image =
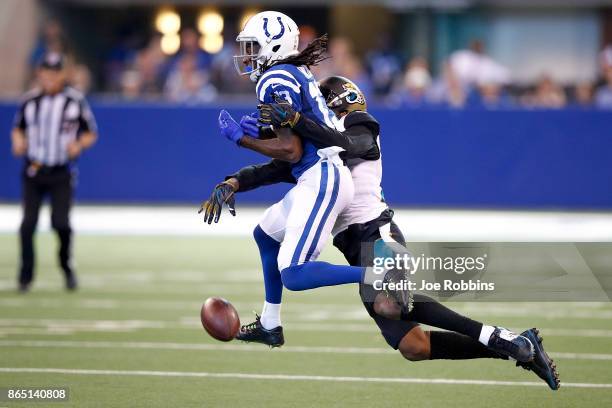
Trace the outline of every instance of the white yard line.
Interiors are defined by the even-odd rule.
[[[242,344],[214,344],[192,343],[160,342],[132,342],[110,341],[67,341],[45,340],[0,340],[0,347],[61,348],[106,348],[115,349],[119,348],[128,349],[184,350],[264,352],[271,353],[266,346]],[[299,346],[286,346],[272,351],[273,352],[318,354],[322,353],[341,354],[377,354],[397,355],[397,352],[389,348],[359,347]],[[563,360],[585,360],[612,361],[612,354],[579,353],[551,352],[552,357]]]
[[[359,377],[337,376],[294,375],[286,374],[260,374],[238,373],[190,372],[162,371],[127,370],[68,369],[58,368],[26,368],[0,367],[0,372],[9,373],[29,373],[52,374],[123,376],[185,377],[231,379],[262,380],[309,381],[342,382],[375,383],[399,383],[422,384],[457,385],[502,386],[523,386],[546,387],[543,382],[513,381],[472,380],[466,379],[394,377]],[[562,383],[563,388],[612,388],[612,384],[600,383]]]
[[[547,241],[612,241],[612,213],[572,212],[483,211],[452,210],[396,209],[395,214],[396,221],[412,241]],[[192,206],[91,206],[77,205],[73,212],[73,223],[77,232],[95,234],[144,235],[235,236],[250,237],[253,229],[262,216],[264,208],[240,208],[237,217],[224,216],[218,225],[204,225],[196,210],[198,202]],[[0,204],[0,232],[13,233],[17,231],[21,216],[21,207],[13,204]],[[44,206],[40,219],[40,230],[49,231],[49,206]]]
[[[200,327],[200,319],[191,316],[182,318],[178,321],[150,320],[139,319],[119,320],[106,319],[102,320],[88,319],[58,319],[54,318],[40,319],[18,318],[0,318],[0,333],[9,334],[31,333],[36,334],[71,334],[75,332],[120,332],[135,331],[145,329],[158,329],[162,330],[173,329],[192,329]],[[313,315],[305,315],[286,313],[291,316],[293,321],[301,321],[297,323],[288,323],[284,326],[289,330],[297,331],[372,332],[376,330],[376,326],[364,316],[363,323],[341,323],[333,322],[325,323],[325,318],[313,319]],[[545,337],[577,337],[584,338],[591,337],[612,338],[612,330],[592,328],[563,329],[553,328],[539,328]],[[315,319],[319,322],[311,322]],[[519,328],[512,328],[519,331]]]
[[[445,305],[458,312],[470,316],[495,316],[542,318],[553,319],[558,318],[565,319],[570,318],[612,320],[612,309],[599,310],[596,308],[610,306],[605,302],[563,302],[561,308],[560,303],[530,303],[460,302],[449,302]],[[68,306],[89,309],[157,309],[161,310],[174,309],[183,309],[198,310],[201,305],[201,301],[173,300],[162,299],[156,300],[137,300],[106,298],[73,299],[69,297],[59,298],[30,298],[25,296],[0,299],[0,307],[25,307],[64,308]],[[320,314],[326,319],[332,319],[335,313],[342,313],[344,318],[349,314],[354,315],[360,313],[365,319],[366,315],[357,297],[353,303],[335,303],[321,302],[317,303],[287,302],[287,313],[293,313],[291,309],[308,309],[302,312],[304,316],[312,316],[311,320],[323,320],[316,317]],[[231,302],[238,310],[260,308],[261,301],[257,300],[253,302]],[[206,296],[202,296],[202,302]]]
[[[607,361],[612,360],[612,354],[607,354],[585,353],[577,353],[557,352],[548,353],[554,358],[562,360],[568,359],[569,360],[605,360]]]

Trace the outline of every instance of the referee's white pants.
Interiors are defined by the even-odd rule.
[[[278,258],[278,267],[280,272],[287,267],[297,265],[316,260],[327,241],[338,216],[350,203],[354,194],[353,180],[349,169],[343,164],[336,150],[328,152],[324,149],[318,153],[322,158],[318,163],[303,173],[297,181],[297,185],[286,194],[283,199],[267,209],[259,225],[266,234],[281,243]]]

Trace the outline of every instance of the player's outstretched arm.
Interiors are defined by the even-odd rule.
[[[370,127],[360,124],[348,126],[344,132],[316,123],[308,118],[304,117],[293,127],[294,131],[302,137],[307,138],[318,144],[342,147],[346,152],[346,158],[360,158],[366,160],[376,160],[380,158],[380,151],[376,139],[378,135],[374,133]]]
[[[283,182],[295,184],[296,181],[291,172],[291,166],[289,162],[276,159],[272,159],[269,163],[247,166],[241,169],[236,173],[226,176],[225,181],[233,181],[236,186],[236,192],[243,192],[252,190],[264,186]]]
[[[269,163],[247,166],[232,175],[226,176],[225,181],[216,186],[208,200],[204,201],[199,209],[198,213],[204,212],[204,221],[210,224],[213,222],[217,223],[220,217],[222,210],[224,204],[228,206],[230,213],[235,217],[235,193],[248,191],[262,186],[284,182],[296,184],[296,181],[291,172],[291,168],[290,163],[276,159],[272,159]]]

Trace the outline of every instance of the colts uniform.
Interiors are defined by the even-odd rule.
[[[379,124],[369,113],[361,111],[353,111],[340,119],[336,125],[340,132],[309,120],[300,119],[294,128],[299,135],[307,135],[308,139],[319,143],[336,144],[345,150],[341,154],[351,172],[354,185],[354,198],[339,215],[333,228],[334,244],[344,255],[349,264],[355,266],[368,266],[372,264],[373,253],[362,253],[362,249],[372,247],[361,244],[375,241],[380,238],[386,241],[395,241],[405,246],[405,240],[400,229],[393,221],[393,211],[389,209],[384,199],[381,186],[382,174],[382,165],[379,141]],[[273,160],[266,164],[245,167],[227,178],[233,177],[239,180],[239,191],[246,191],[265,185],[281,182],[296,183],[291,173],[289,163],[278,160]],[[367,311],[379,327],[382,335],[390,346],[397,349],[402,338],[418,324],[414,322],[384,318],[374,312],[372,301],[377,294],[371,286],[361,284],[360,295]]]
[[[353,196],[353,184],[350,172],[338,154],[344,149],[340,147],[320,144],[302,138],[303,154],[300,161],[287,167],[296,185],[286,194],[282,200],[267,209],[259,225],[265,233],[281,244],[277,260],[279,270],[316,260],[325,244],[339,215],[350,202]],[[337,123],[335,116],[327,107],[313,76],[307,68],[284,64],[271,66],[259,79],[256,88],[258,98],[261,103],[275,103],[275,96],[288,101],[296,111],[315,122],[333,128]]]

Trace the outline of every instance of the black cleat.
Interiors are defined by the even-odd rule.
[[[25,294],[29,292],[30,290],[30,284],[28,283],[19,283],[18,288],[18,292],[22,294]]]
[[[282,326],[277,327],[269,330],[263,327],[260,321],[260,316],[256,314],[256,318],[255,322],[242,326],[236,336],[236,340],[241,340],[247,342],[261,343],[270,346],[271,348],[280,347],[284,344],[284,338]]]
[[[65,286],[68,291],[76,291],[78,287],[78,283],[76,277],[73,273],[66,275],[65,282]]]
[[[408,288],[408,273],[405,269],[395,269],[388,270],[383,279],[383,289],[387,296],[396,301],[401,310],[401,320],[408,320],[408,314],[413,310],[413,297],[412,293]]]
[[[409,270],[394,267],[386,271],[382,281],[382,292],[389,298],[395,301],[400,309],[400,319],[404,320],[408,320],[408,314],[413,310],[413,296],[408,288],[409,276]],[[405,248],[399,244],[394,242],[385,242],[381,237],[374,242],[373,250],[375,258],[394,258],[399,254],[403,254],[407,253]]]
[[[518,362],[527,363],[533,361],[535,350],[531,340],[523,335],[518,335],[502,327],[496,327],[489,339],[488,346],[490,349],[502,355],[513,359]]]
[[[532,371],[540,378],[545,381],[552,390],[558,390],[560,386],[560,379],[554,362],[543,349],[542,338],[536,328],[532,328],[521,333],[521,335],[529,339],[535,347],[535,355],[532,361],[527,363],[517,362],[517,365],[527,370]]]

